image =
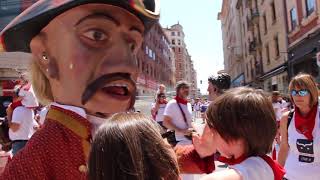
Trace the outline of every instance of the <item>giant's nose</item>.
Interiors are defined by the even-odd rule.
[[[128,35],[123,33],[114,39],[113,46],[106,53],[100,66],[101,70],[100,72],[105,73],[118,73],[118,72],[131,74],[131,75],[134,80],[137,78],[138,72],[137,62],[136,58],[137,52],[139,48],[136,42]]]

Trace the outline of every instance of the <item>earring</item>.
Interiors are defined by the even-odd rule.
[[[73,67],[73,63],[72,62],[69,66],[69,70],[70,68],[72,71]]]
[[[42,55],[42,59],[45,61],[48,61],[49,60],[46,54],[47,53],[43,53]]]

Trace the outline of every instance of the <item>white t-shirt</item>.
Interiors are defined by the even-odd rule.
[[[286,171],[285,177],[290,180],[311,180],[320,179],[320,121],[319,116],[320,110],[319,106],[316,117],[315,124],[313,131],[313,140],[309,141],[305,136],[297,132],[295,125],[294,114],[292,119],[288,128],[288,138],[289,150],[287,158],[284,167]]]
[[[19,129],[15,132],[13,132],[10,128],[9,131],[9,136],[11,140],[29,140],[35,131],[34,130],[34,126],[38,125],[34,118],[34,115],[33,110],[30,109],[22,106],[18,106],[20,107],[15,108],[12,115],[12,122],[20,125]]]
[[[174,99],[170,101],[169,101],[165,109],[164,114],[165,116],[169,116],[172,120],[172,123],[177,127],[181,129],[187,129],[193,127],[191,126],[192,116],[192,108],[190,103],[186,104],[188,105],[180,104],[182,109],[184,112],[186,117],[187,123],[185,122],[181,111],[175,99]],[[178,141],[191,141],[187,139],[184,135],[176,132],[175,134],[177,142]]]
[[[199,102],[197,103],[195,103],[194,106],[194,111],[200,111],[201,109],[201,103]]]
[[[243,180],[273,180],[274,178],[274,174],[272,169],[268,163],[263,159],[260,157],[249,157],[249,158],[239,164],[231,166],[228,168],[234,169],[241,175]]]
[[[23,98],[21,102],[25,107],[29,107],[31,108],[39,106],[39,104],[33,90],[32,85],[29,89],[26,87],[22,87],[19,92],[19,96]]]
[[[156,119],[155,118],[156,122],[163,122],[164,118],[164,111],[166,107],[166,104],[161,104],[160,103],[159,108],[157,112]],[[156,105],[156,104],[155,102],[152,106],[153,109]]]

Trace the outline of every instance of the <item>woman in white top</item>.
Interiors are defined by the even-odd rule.
[[[320,128],[319,115],[318,92],[317,86],[312,76],[307,74],[299,74],[291,80],[289,87],[291,94],[291,98],[293,101],[295,107],[293,111],[286,113],[282,118],[280,126],[281,138],[281,142],[278,162],[285,167],[286,173],[285,178],[291,180],[309,180],[320,179]]]

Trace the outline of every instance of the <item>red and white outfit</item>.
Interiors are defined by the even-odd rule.
[[[241,157],[237,159],[227,159],[223,157],[219,157],[218,160],[222,162],[226,163],[230,165],[228,168],[236,170],[241,176],[243,180],[282,180],[285,173],[284,169],[276,162],[270,157],[266,155],[262,155],[264,156],[252,156],[247,158]]]
[[[164,118],[164,113],[167,103],[161,103],[159,104],[159,108],[158,110],[155,118],[156,122],[160,123],[163,122]],[[152,108],[155,108],[156,104],[157,103],[153,103]]]
[[[39,104],[36,97],[32,87],[30,83],[29,83],[25,85],[19,90],[19,94],[18,95],[23,98],[21,102],[22,105],[28,108],[34,108],[39,106]]]
[[[316,110],[314,125],[312,132],[312,137],[307,138],[304,134],[298,132],[296,125],[297,121],[296,120],[296,111],[293,115],[292,119],[288,128],[288,136],[289,152],[285,163],[285,167],[286,173],[285,177],[290,180],[311,180],[320,179],[320,136],[319,105]]]
[[[186,119],[187,122],[184,121],[184,118],[182,113],[177,103],[177,100],[175,99],[171,99],[173,100],[169,101],[165,109],[164,114],[165,116],[169,116],[172,120],[172,123],[177,127],[181,129],[187,129],[193,127],[191,126],[192,116],[192,109],[191,104],[186,101],[185,102],[181,102],[179,103],[185,115]],[[177,132],[175,132],[176,141],[178,141],[178,144],[181,145],[188,145],[192,144],[191,140],[187,139],[184,135]]]

